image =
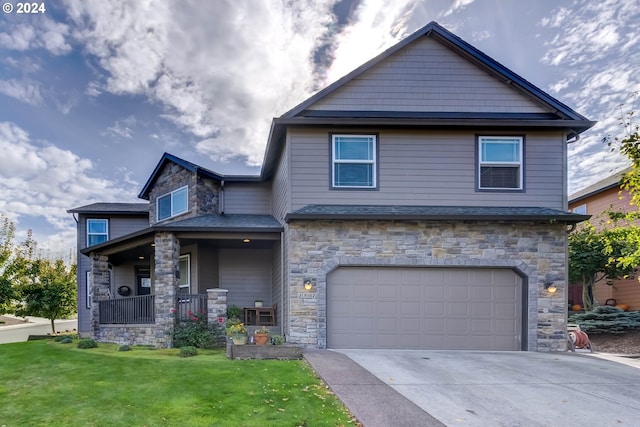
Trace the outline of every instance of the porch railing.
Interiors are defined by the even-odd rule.
[[[207,302],[208,296],[205,294],[177,294],[177,305],[176,303],[177,317],[176,315],[178,321],[189,320],[193,314],[201,314],[207,317]]]
[[[155,314],[154,295],[138,296],[112,299],[99,301],[100,324],[147,324],[155,322]]]

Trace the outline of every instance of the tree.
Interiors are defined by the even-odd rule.
[[[76,275],[77,265],[73,264],[69,267],[61,260],[37,259],[32,261],[30,267],[31,280],[21,286],[21,293],[23,305],[17,312],[23,316],[28,315],[42,317],[49,319],[51,323],[52,331],[55,335],[55,327],[54,320],[67,317],[77,312]]]
[[[18,294],[14,285],[19,274],[19,270],[20,260],[16,260],[16,248],[14,243],[15,233],[15,226],[4,214],[0,214],[0,309],[0,314],[13,312],[14,306],[17,301]]]
[[[598,231],[588,223],[580,229],[569,235],[569,282],[583,284],[583,304],[586,311],[592,311],[594,306],[593,295],[593,286],[598,282],[630,277],[635,271],[636,264],[632,266],[619,261],[633,251],[634,241],[633,234],[629,228],[619,227],[607,230]]]

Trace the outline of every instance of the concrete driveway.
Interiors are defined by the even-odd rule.
[[[336,350],[351,359],[438,420],[448,426],[581,426],[634,426],[640,423],[640,369],[584,354],[564,353],[396,350]]]

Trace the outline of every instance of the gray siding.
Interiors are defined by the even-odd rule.
[[[508,134],[525,135],[525,192],[514,191],[476,192],[476,134],[472,131],[414,131],[370,129],[362,132],[379,133],[378,144],[379,190],[330,190],[330,143],[328,129],[307,130],[297,129],[289,131],[292,143],[290,179],[291,185],[291,211],[310,204],[344,204],[476,206],[546,207],[558,209],[565,209],[564,183],[566,167],[563,152],[565,144],[562,131],[508,132],[482,132],[483,135]]]
[[[225,183],[224,192],[224,212],[230,214],[269,214],[271,211],[271,189],[269,183]]]
[[[411,44],[344,85],[339,89],[313,105],[308,109],[317,110],[417,111],[480,112],[490,112],[535,113],[548,111],[524,95],[488,74],[438,42],[432,39],[425,37]]]
[[[131,216],[125,215],[114,217],[110,217],[103,215],[92,215],[80,214],[78,218],[77,231],[77,247],[81,249],[86,247],[86,219],[92,219],[105,218],[109,219],[109,238],[111,239],[119,237],[144,228],[149,226],[149,221],[148,216]],[[86,274],[90,269],[90,258],[78,252],[78,272],[77,276],[78,288],[78,329],[80,333],[86,332],[90,331],[90,311],[87,307],[86,302],[87,298],[86,289]],[[120,277],[114,277],[114,283]],[[135,289],[135,282],[132,288]],[[129,280],[133,281],[133,277]]]
[[[276,324],[283,325],[282,318],[284,311],[285,302],[283,298],[282,273],[282,264],[281,243],[278,241],[274,243],[272,257],[272,290],[271,292],[273,304],[277,304]]]
[[[272,197],[273,201],[272,206],[272,215],[278,220],[282,222],[286,213],[290,211],[291,204],[290,197],[290,168],[289,164],[290,160],[290,138],[287,134],[285,141],[285,145],[277,166],[275,175],[272,184]]]
[[[219,288],[219,276],[218,253],[217,248],[206,244],[198,243],[198,276],[199,280],[197,289],[199,293],[206,293],[207,289]]]
[[[272,272],[272,250],[232,249],[221,249],[219,251],[220,279],[220,287],[228,290],[227,305],[236,305],[240,307],[246,307],[253,306],[256,299],[262,299],[266,307],[272,304],[272,292],[271,288]]]

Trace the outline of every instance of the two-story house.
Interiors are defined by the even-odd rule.
[[[148,202],[148,212],[141,208],[137,219],[148,213],[147,224],[136,223],[127,234],[116,233],[120,207],[90,206],[71,210],[79,215],[79,297],[84,304],[79,314],[81,331],[100,340],[170,346],[177,305],[196,302],[207,310],[211,321],[223,321],[227,305],[252,306],[255,298],[276,309],[275,324],[288,341],[316,348],[393,348],[557,351],[566,348],[567,260],[567,233],[569,226],[588,217],[567,211],[567,142],[595,124],[437,24],[432,22],[273,121],[260,174],[256,176],[224,176],[165,153],[139,195]],[[92,220],[106,218],[106,241],[93,240],[100,229]]]
[[[592,216],[590,222],[597,230],[612,226],[609,222],[608,211],[619,212],[629,212],[638,208],[630,204],[631,196],[627,190],[621,188],[621,179],[628,169],[624,169],[584,188],[569,196],[569,211]],[[602,306],[606,303],[611,305],[620,304],[627,304],[632,310],[640,309],[640,284],[637,277],[607,281],[603,280],[596,283],[593,295],[595,301]],[[581,285],[571,285],[569,289],[569,303],[582,305]]]

